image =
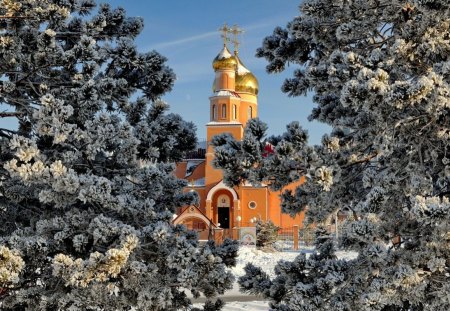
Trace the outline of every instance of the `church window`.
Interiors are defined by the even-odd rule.
[[[233,116],[236,121],[237,118],[237,106],[235,105],[233,105]]]
[[[224,84],[223,82],[223,87],[224,89],[228,89],[228,83],[229,79],[227,74],[224,74],[223,76],[223,80]]]
[[[248,119],[251,119],[253,117],[252,114],[252,107],[250,107],[252,106],[248,107]]]
[[[248,207],[251,209],[256,209],[257,205],[258,204],[254,201],[250,201],[248,204]]]
[[[226,104],[223,104],[222,107],[222,118],[226,118]]]
[[[215,105],[213,105],[212,112],[212,119],[213,121],[217,119],[217,106]]]

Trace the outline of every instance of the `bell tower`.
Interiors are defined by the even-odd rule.
[[[236,71],[235,78],[235,92],[240,95],[241,101],[239,117],[239,121],[245,126],[247,124],[248,120],[257,117],[257,95],[259,90],[259,86],[256,77],[252,74],[250,70],[245,67],[239,57],[239,53],[238,48],[240,44],[237,36],[245,32],[236,25],[232,27],[230,32],[233,34],[234,54],[237,61]]]
[[[237,140],[242,140],[245,125],[249,119],[257,117],[257,104],[258,82],[256,78],[242,63],[238,55],[238,48],[239,44],[238,37],[243,31],[235,25],[231,29],[225,24],[222,28],[218,29],[222,32],[223,44],[223,48],[214,59],[212,65],[215,73],[215,77],[213,85],[213,94],[209,97],[210,103],[210,121],[207,125],[207,142],[208,144],[206,158],[206,182],[213,183],[219,182],[223,178],[221,170],[217,170],[212,167],[212,161],[214,156],[213,149],[209,144],[213,136],[224,133],[229,133]],[[234,53],[229,52],[227,45],[230,40],[234,45]],[[228,36],[233,35],[232,41]]]

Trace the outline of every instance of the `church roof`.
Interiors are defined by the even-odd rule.
[[[216,70],[231,69],[235,69],[237,65],[237,61],[234,55],[233,56],[225,45],[222,50],[220,52],[214,59],[212,64],[215,71]]]

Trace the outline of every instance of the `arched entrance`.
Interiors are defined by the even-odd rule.
[[[208,191],[207,198],[206,198],[209,215],[216,225],[220,224],[220,228],[224,229],[226,232],[235,226],[235,219],[238,214],[239,204],[239,198],[235,190],[227,186],[221,181]]]
[[[217,206],[217,220],[219,225],[220,223],[220,227],[224,229],[229,229],[231,226],[230,221],[232,220],[230,219],[231,213],[231,200],[229,195],[227,194],[220,194],[217,199],[217,201],[215,205]]]
[[[233,197],[231,193],[226,189],[218,189],[212,197],[212,218],[217,225],[221,228],[226,230],[232,228],[234,225],[233,218],[234,214]]]

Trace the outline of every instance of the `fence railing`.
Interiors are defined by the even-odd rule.
[[[275,245],[278,250],[297,250],[299,245],[298,244],[298,226],[293,226],[295,227],[285,228],[280,228],[278,232],[278,239]]]
[[[275,245],[278,250],[282,251],[299,250],[305,247],[313,246],[314,241],[314,228],[299,228],[299,226],[294,226],[290,227],[280,228],[278,232],[278,239]],[[244,227],[229,229],[214,229],[214,239],[220,243],[223,239],[228,237],[240,241],[242,245],[256,245],[256,236],[255,227],[249,227]]]

